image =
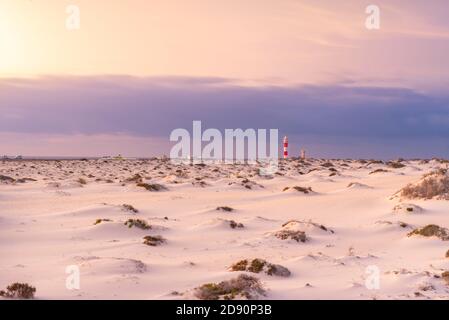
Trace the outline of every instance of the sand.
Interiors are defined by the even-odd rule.
[[[403,161],[404,167],[394,168],[384,163],[349,160],[290,160],[281,163],[280,171],[272,177],[260,176],[256,167],[241,165],[176,166],[163,159],[146,160],[26,161],[4,161],[0,163],[0,175],[15,179],[0,178],[0,290],[13,282],[28,283],[36,288],[36,299],[195,299],[195,288],[207,283],[217,283],[245,274],[258,278],[266,293],[253,298],[264,299],[449,299],[449,286],[440,275],[449,269],[449,258],[445,257],[449,243],[435,237],[407,236],[412,230],[430,224],[449,228],[449,200],[403,199],[395,193],[408,184],[418,181],[425,173],[447,166],[443,161]],[[265,272],[229,271],[232,265],[243,259],[257,259],[288,268],[290,276],[269,275]],[[80,270],[80,289],[67,288],[66,282],[73,267]],[[306,242],[276,236],[287,230],[304,233]],[[124,225],[130,219],[140,219],[148,222],[149,230]],[[155,245],[144,244],[144,236],[161,236]],[[137,183],[161,186],[162,190],[150,191]],[[295,186],[312,189],[305,193]],[[379,278],[371,278],[378,270]]]

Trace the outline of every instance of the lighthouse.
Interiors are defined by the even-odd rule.
[[[286,159],[288,158],[288,138],[286,135],[283,140],[283,158]]]

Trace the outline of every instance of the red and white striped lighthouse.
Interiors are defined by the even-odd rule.
[[[283,140],[283,157],[284,159],[288,158],[288,138],[286,135]]]

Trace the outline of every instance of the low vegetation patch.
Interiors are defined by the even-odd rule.
[[[1,290],[0,292],[0,296],[5,297],[3,298],[24,299],[33,299],[36,291],[36,288],[25,283],[13,283],[6,288],[6,290]]]
[[[216,300],[221,299],[228,300],[232,300],[236,298],[257,299],[260,295],[265,295],[265,291],[258,279],[252,276],[242,274],[235,278],[217,283],[207,283],[195,289],[195,295],[198,299],[205,300]]]
[[[390,171],[383,169],[377,169],[373,171],[372,170],[369,174],[371,175],[372,174],[381,173],[385,173]]]
[[[5,183],[11,183],[15,182],[15,179],[11,177],[3,175],[0,175],[0,182]]]
[[[157,236],[146,236],[143,238],[144,240],[143,244],[151,246],[157,246],[162,244],[166,242],[166,239],[159,235],[155,235]]]
[[[375,159],[371,160],[367,163],[367,166],[373,164],[383,164],[385,163],[381,160],[373,160]]]
[[[302,231],[294,230],[280,230],[275,233],[274,236],[282,240],[285,240],[292,239],[298,242],[303,242],[303,243],[307,241],[306,233]]]
[[[230,219],[229,224],[232,229],[240,228],[244,228],[244,225],[242,223],[238,223],[233,220],[231,220]]]
[[[36,179],[30,178],[20,178],[16,180],[16,183],[20,183],[33,182],[37,181]]]
[[[160,184],[154,184],[142,183],[138,183],[137,186],[140,187],[145,188],[146,190],[155,192],[160,191],[164,191],[168,189],[164,186]]]
[[[291,188],[293,189],[293,190],[304,193],[304,194],[308,194],[312,192],[313,192],[311,187],[303,187],[299,186],[295,186]],[[285,191],[286,191],[290,189],[290,187],[286,187],[282,190]]]
[[[209,185],[204,181],[194,181],[190,183],[194,186],[198,186],[203,188]],[[176,183],[178,182],[173,182]]]
[[[123,204],[122,206],[122,210],[125,211],[131,212],[134,213],[138,213],[139,211],[131,205],[127,204]]]
[[[135,174],[135,175],[126,179],[125,178],[125,182],[134,182],[139,183],[143,182],[143,177],[139,174]]]
[[[449,271],[444,271],[446,272],[443,272],[441,276],[448,286],[449,284]]]
[[[324,162],[326,163],[321,164],[321,166],[327,168],[334,167],[334,165],[330,162]]]
[[[400,193],[403,198],[410,199],[428,199],[449,200],[449,176],[446,169],[441,169],[423,176],[423,178],[417,183],[408,185],[401,190],[400,189]]]
[[[257,183],[246,178],[245,178],[241,181],[241,185],[247,189],[253,189],[254,187],[258,187],[263,188],[263,186]]]
[[[140,228],[138,229],[146,230],[151,229],[151,225],[148,224],[145,220],[139,219],[128,219],[124,224],[130,228],[135,227]]]
[[[437,225],[431,224],[431,225],[424,226],[426,227],[416,229],[412,231],[408,234],[408,236],[419,235],[426,237],[437,237],[442,240],[445,241],[449,241],[449,230],[445,228],[441,227]]]
[[[230,212],[234,211],[234,209],[230,207],[226,206],[220,206],[216,208],[217,211],[221,211]]]
[[[388,166],[392,168],[397,169],[402,168],[407,166],[405,165],[400,162],[395,161],[391,161],[387,163]]]
[[[253,259],[251,262],[245,259],[238,262],[234,264],[230,267],[230,271],[246,271],[254,273],[258,273],[263,272],[271,276],[276,276],[287,277],[291,275],[291,272],[286,268],[280,265],[270,263],[265,260],[261,259]]]
[[[97,219],[94,224],[95,225],[97,225],[103,222],[110,222],[113,220],[109,219]]]

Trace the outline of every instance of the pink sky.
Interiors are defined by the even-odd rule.
[[[355,80],[361,83],[376,83],[427,87],[438,87],[448,83],[449,65],[440,63],[446,56],[449,39],[449,22],[445,16],[449,10],[449,3],[444,0],[421,1],[417,0],[379,0],[370,2],[358,0],[337,1],[333,0],[187,0],[130,0],[124,1],[92,0],[1,0],[0,5],[0,76],[9,76],[121,74],[143,76],[166,75],[233,78],[252,84],[282,84],[317,83]],[[365,29],[366,9],[367,4],[377,4],[381,11],[381,29],[372,31]],[[80,30],[68,31],[65,24],[68,15],[65,11],[68,4],[77,5],[80,10]]]

